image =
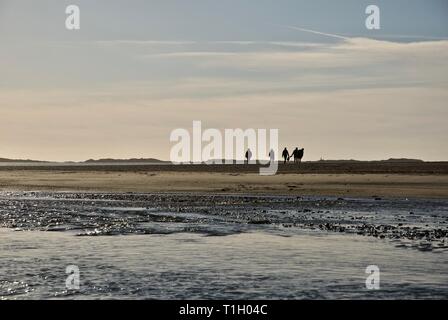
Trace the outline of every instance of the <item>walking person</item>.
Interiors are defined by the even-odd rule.
[[[289,152],[286,147],[285,147],[282,153],[282,157],[284,158],[284,163],[285,165],[288,160],[289,162],[290,157]]]
[[[275,160],[275,153],[273,149],[271,149],[269,153],[270,163],[274,162]]]
[[[252,153],[249,147],[247,151],[246,150],[245,158],[247,162],[248,165],[249,163],[249,162],[252,156]]]
[[[292,155],[294,158],[294,163],[298,163],[299,151],[298,147],[296,147],[293,152]]]

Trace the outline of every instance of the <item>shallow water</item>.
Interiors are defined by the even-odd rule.
[[[333,298],[338,299],[401,299],[448,298],[448,240],[448,201],[442,200],[302,198],[297,197],[165,194],[47,193],[43,192],[0,192],[0,264],[0,298],[7,299],[66,298],[70,299],[103,298],[188,299],[295,299]],[[365,285],[367,265],[377,265],[380,269],[380,290],[368,290]],[[65,267],[76,264],[80,269],[80,290],[67,290]]]

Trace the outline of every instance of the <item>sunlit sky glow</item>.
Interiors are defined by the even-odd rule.
[[[109,157],[119,158],[148,157],[168,159],[171,146],[169,135],[174,128],[191,128],[192,120],[202,120],[204,128],[278,128],[280,132],[280,147],[305,147],[307,160],[326,159],[385,159],[393,157],[418,158],[428,160],[448,160],[447,138],[448,134],[448,2],[444,0],[419,1],[399,0],[374,2],[381,8],[381,30],[367,30],[364,25],[366,7],[372,1],[306,1],[292,0],[214,1],[210,0],[132,1],[49,1],[0,0],[0,158],[28,158],[44,160],[80,160]],[[76,3],[81,9],[81,31],[65,30],[65,6]],[[308,32],[300,29],[316,30],[327,35]]]

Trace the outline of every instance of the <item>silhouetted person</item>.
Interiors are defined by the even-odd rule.
[[[288,160],[289,162],[290,157],[289,153],[286,147],[285,147],[282,153],[282,157],[284,158],[284,165]]]
[[[270,162],[274,162],[275,160],[275,153],[273,149],[271,149],[269,153]]]
[[[293,158],[294,156],[294,163],[297,163],[298,161],[298,150],[300,150],[296,147],[293,151],[291,155]]]
[[[250,147],[246,152],[245,157],[248,164],[252,156],[252,151],[251,153]]]

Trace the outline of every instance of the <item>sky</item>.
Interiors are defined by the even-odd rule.
[[[204,129],[246,128],[279,129],[279,147],[305,147],[305,160],[332,159],[353,159],[368,160],[404,157],[428,160],[448,160],[448,0],[331,1],[267,0],[163,0],[158,1],[120,0],[95,1],[83,0],[42,0],[38,1],[0,0],[0,158],[12,158],[63,161],[96,158],[131,158],[152,157],[168,160],[173,143],[169,141],[170,133],[177,128],[191,129],[193,120],[200,120]],[[65,29],[65,8],[72,4],[78,5],[81,13],[81,30]],[[365,9],[370,3],[380,7],[381,30],[367,30]]]

